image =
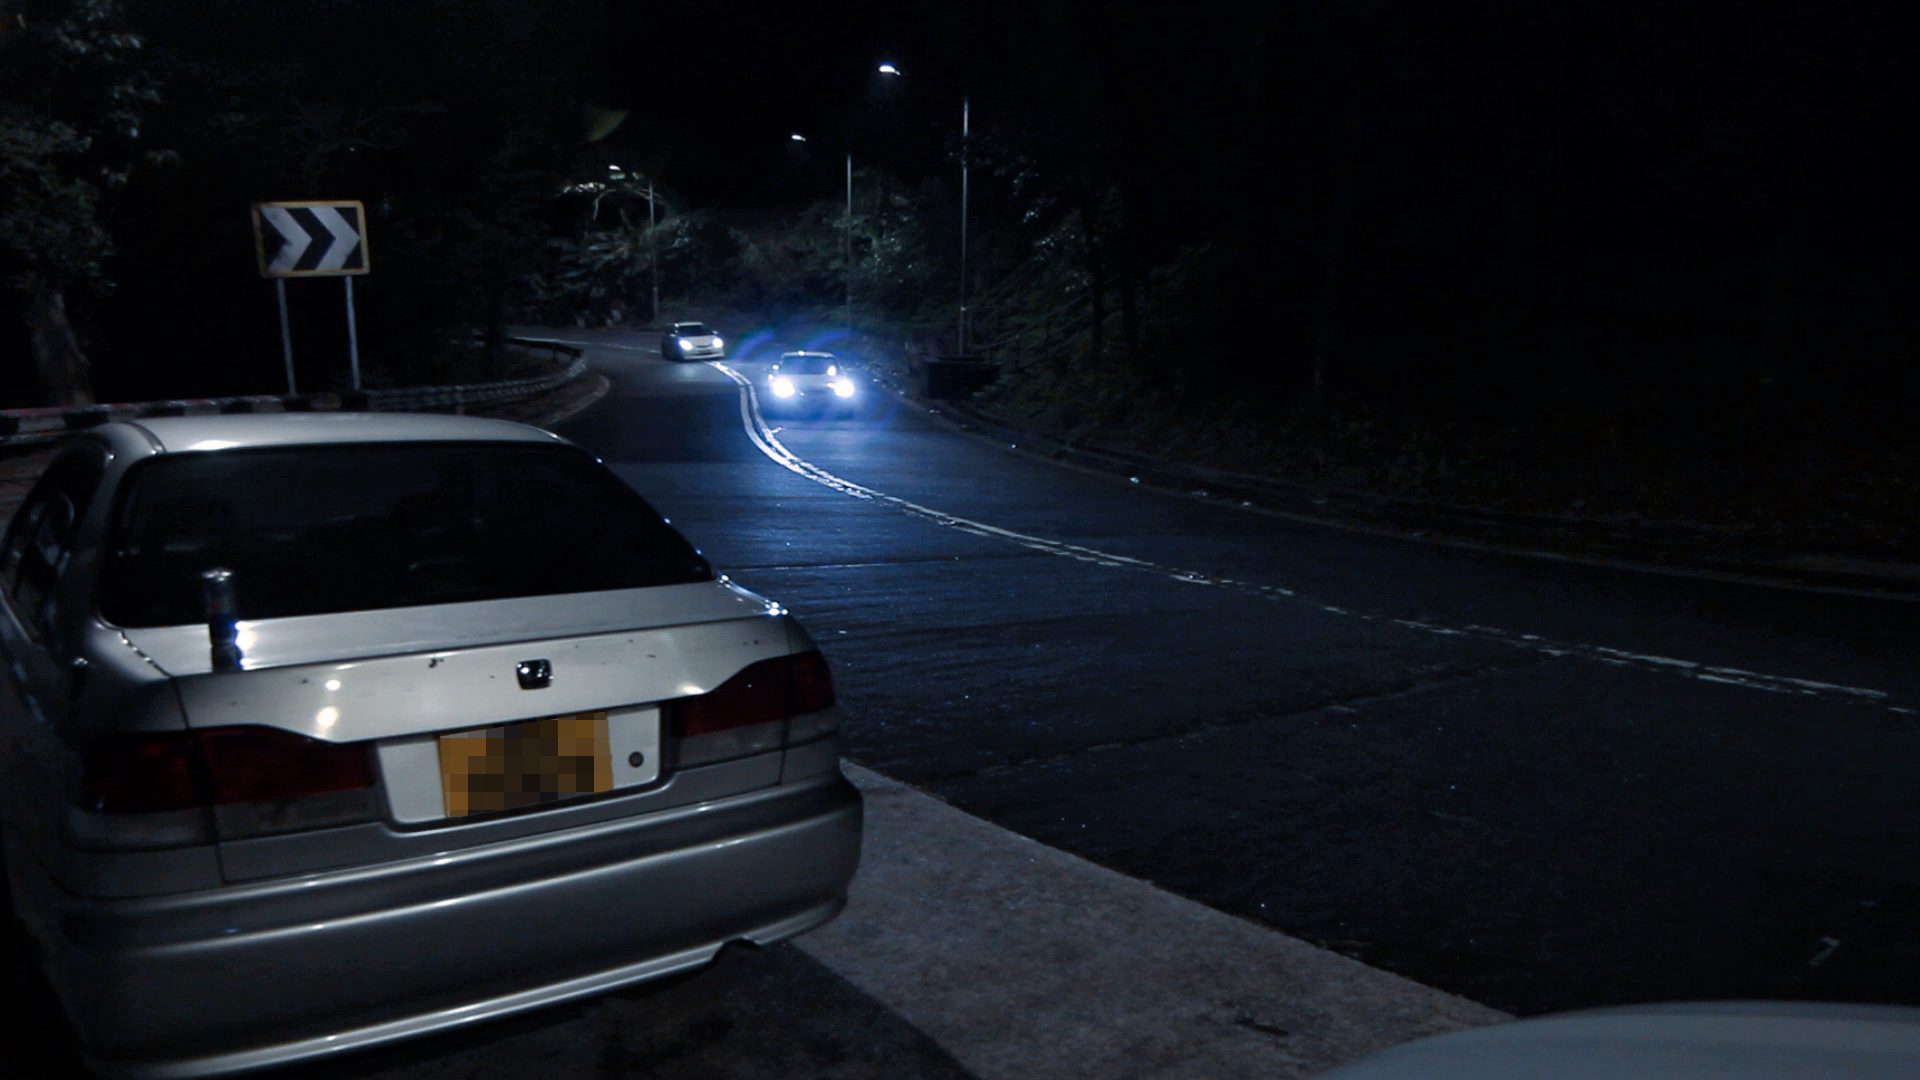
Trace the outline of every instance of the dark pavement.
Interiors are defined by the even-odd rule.
[[[707,365],[665,365],[650,355],[651,335],[595,335],[614,393],[561,431],[602,454],[738,581],[784,601],[806,620],[836,667],[854,759],[1008,828],[1211,905],[1495,1007],[1528,1013],[1619,1002],[1700,998],[1790,998],[1920,1004],[1919,686],[1913,668],[1912,606],[1632,573],[1331,530],[1053,466],[963,436],[888,398],[854,419],[769,418],[789,451],[840,478],[947,515],[1154,565],[1112,565],[974,532],[824,486],[771,462],[745,435],[735,385]]]

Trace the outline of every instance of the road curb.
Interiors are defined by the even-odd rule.
[[[954,430],[1034,458],[1133,483],[1164,493],[1348,531],[1490,553],[1574,563],[1593,567],[1823,594],[1920,603],[1920,554],[1813,544],[1797,547],[1781,541],[1733,536],[1701,526],[1670,522],[1612,522],[1526,514],[1431,502],[1184,465],[1116,451],[1071,445],[993,417],[964,401],[924,401],[909,387],[876,377],[873,383]]]
[[[528,422],[532,426],[549,429],[574,417],[596,404],[612,390],[612,383],[605,375],[598,373],[589,373],[590,378],[597,381],[596,387],[589,393],[577,401],[570,403]]]

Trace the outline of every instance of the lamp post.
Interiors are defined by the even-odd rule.
[[[960,297],[958,339],[958,355],[966,356],[968,349],[967,264],[967,228],[969,133],[970,101],[963,96],[963,121],[961,155],[962,169],[960,247]]]
[[[850,145],[853,133],[849,130],[849,149],[846,159],[846,216],[844,236],[845,254],[844,260],[847,332],[850,339],[854,331],[854,311],[852,293],[854,266],[852,242],[853,207],[853,169]],[[903,76],[904,72],[891,62],[882,62],[877,69],[879,74],[895,78]]]
[[[649,208],[649,248],[652,302],[649,321],[658,323],[659,301],[657,253],[657,234],[655,230],[655,195],[653,185],[649,178],[647,197]]]
[[[852,294],[853,272],[852,240],[851,236],[853,219],[853,175],[852,156],[850,150],[846,156],[846,214],[844,238],[845,249],[844,262],[847,334],[850,342],[854,331],[854,315]]]

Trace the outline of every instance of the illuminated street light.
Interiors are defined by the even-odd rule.
[[[904,74],[896,66],[890,63],[884,63],[878,66],[878,73],[897,76]]]
[[[797,142],[803,142],[807,141],[806,137],[799,133],[794,133],[790,135],[790,140]]]
[[[968,356],[970,333],[967,299],[967,238],[968,180],[970,125],[970,100],[963,96],[963,116],[961,150],[960,235],[960,304],[958,334],[959,356]]]

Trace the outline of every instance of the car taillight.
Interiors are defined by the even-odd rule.
[[[678,699],[667,703],[671,729],[675,735],[686,738],[757,724],[782,721],[787,718],[787,688],[791,665],[788,657],[778,657],[752,664],[706,694]]]
[[[819,711],[835,706],[836,699],[830,670],[822,654],[816,651],[790,656],[792,665],[790,687],[789,716]]]
[[[207,805],[194,757],[194,741],[192,732],[170,732],[153,734],[110,736],[97,741],[84,756],[82,802],[86,809],[102,813],[145,813],[185,809]]]
[[[663,703],[667,731],[681,740],[678,760],[681,765],[699,764],[776,749],[790,741],[824,735],[834,729],[830,714],[798,736],[790,733],[786,722],[795,717],[823,713],[835,704],[830,669],[818,650],[796,655],[772,658],[749,665],[712,691]]]
[[[367,745],[330,743],[274,728],[237,726],[207,729],[198,733],[212,784],[212,802],[217,805],[276,800],[373,787],[375,780]]]
[[[76,840],[89,847],[126,848],[162,847],[229,839],[372,820],[378,817],[373,791],[376,781],[368,744],[333,744],[279,729],[257,726],[231,726],[189,731],[110,736],[95,742],[84,755],[79,816],[68,819]]]

